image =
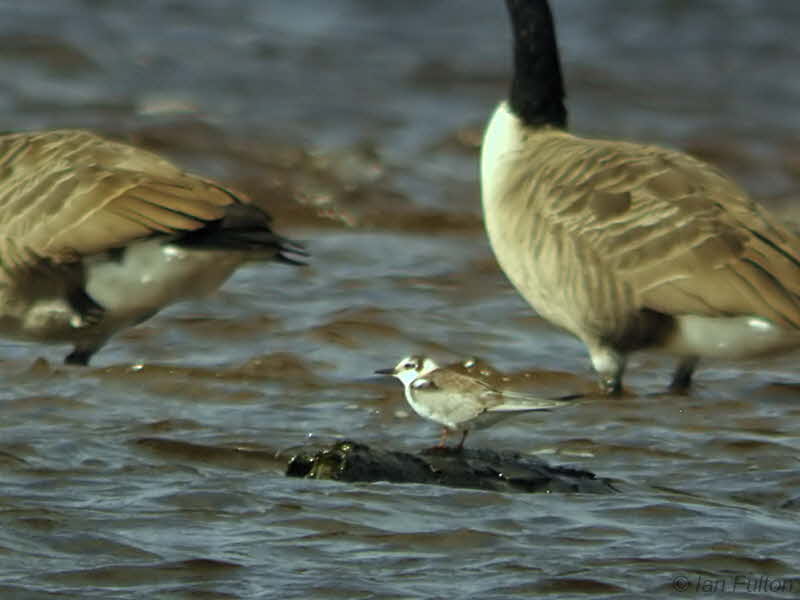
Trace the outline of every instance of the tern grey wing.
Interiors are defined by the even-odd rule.
[[[0,230],[2,237],[0,252],[6,269],[29,266],[33,256],[57,262],[68,262],[78,257],[98,253],[156,233],[176,233],[196,230],[224,216],[226,207],[236,201],[236,195],[205,179],[186,174],[151,153],[107,140],[84,131],[55,131],[32,134],[16,134],[0,137]]]
[[[494,389],[486,383],[478,379],[465,374],[456,372],[449,369],[438,369],[424,376],[433,384],[440,389],[449,389],[458,390],[464,393],[477,397],[485,393],[495,393]]]
[[[574,401],[555,398],[544,398],[522,393],[507,391],[501,391],[495,396],[487,407],[487,412],[526,411],[546,410],[569,405]]]
[[[545,411],[563,404],[563,402],[539,398],[530,397],[511,399],[497,391],[485,393],[482,399],[483,410],[473,418],[473,427],[479,429],[489,427],[512,416],[533,412]]]
[[[490,411],[519,411],[542,410],[570,404],[571,400],[543,398],[515,391],[495,389],[487,383],[479,379],[447,369],[441,369],[424,376],[428,383],[425,387],[443,390],[455,390],[474,400],[475,410]]]
[[[413,398],[412,404],[417,412],[451,429],[456,429],[468,423],[486,410],[486,404],[483,395],[487,389],[477,380],[441,369],[427,374],[411,383]]]
[[[589,303],[608,313],[609,322],[621,318],[620,312],[643,308],[671,315],[692,314],[708,316],[759,315],[785,326],[800,327],[800,240],[774,220],[729,179],[710,166],[682,153],[633,143],[583,139],[551,130],[532,135],[526,149],[515,159],[519,168],[511,169],[510,197],[524,198],[518,214],[536,214],[536,223],[528,227],[530,259],[552,264],[543,268],[558,272],[561,285],[573,286],[570,293],[591,295]]]

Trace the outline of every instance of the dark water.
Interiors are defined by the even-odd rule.
[[[501,1],[476,0],[139,1],[40,0],[0,4],[0,130],[86,126],[163,152],[187,167],[239,185],[269,205],[282,232],[307,240],[315,260],[309,269],[256,265],[243,269],[215,297],[177,306],[114,339],[87,370],[60,367],[66,349],[0,342],[0,598],[289,598],[726,597],[800,596],[798,438],[800,386],[794,357],[743,365],[709,365],[689,398],[663,394],[672,364],[655,355],[634,358],[625,399],[593,399],[558,412],[522,418],[474,435],[469,443],[535,453],[555,463],[579,466],[616,479],[623,493],[610,497],[546,495],[534,497],[406,485],[351,485],[284,479],[281,471],[292,446],[344,436],[412,451],[434,442],[436,427],[409,414],[397,383],[377,381],[369,375],[413,350],[443,359],[478,355],[534,391],[591,390],[588,360],[578,343],[540,321],[513,292],[495,265],[482,230],[477,183],[477,147],[482,123],[505,90],[509,36]],[[786,218],[794,219],[800,179],[799,3],[795,1],[555,0],[575,131],[654,142],[689,150],[720,165]]]

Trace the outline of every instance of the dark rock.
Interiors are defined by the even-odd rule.
[[[598,478],[591,472],[568,467],[552,466],[538,458],[507,451],[499,452],[486,449],[466,448],[460,451],[454,448],[430,448],[416,454],[375,448],[353,441],[340,441],[327,448],[303,447],[289,460],[286,476],[353,482],[369,482],[384,481],[396,483],[421,483],[463,488],[471,488],[509,492],[542,493],[558,492],[597,493],[611,493],[617,491],[608,479]]]

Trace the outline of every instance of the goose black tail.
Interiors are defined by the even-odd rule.
[[[172,242],[184,247],[209,250],[246,252],[253,255],[253,259],[273,259],[283,263],[301,266],[307,264],[304,259],[310,255],[302,244],[279,235],[272,230],[271,221],[268,215],[255,206],[239,204],[231,206],[224,219],[211,222],[201,229],[185,233]]]

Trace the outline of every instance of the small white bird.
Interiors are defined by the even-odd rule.
[[[521,413],[546,410],[568,404],[568,399],[546,399],[509,391],[499,391],[480,380],[447,368],[441,367],[429,357],[413,355],[402,359],[394,368],[375,370],[376,374],[394,376],[404,384],[406,400],[416,413],[443,426],[439,447],[444,447],[449,431],[461,431],[462,437],[456,449],[461,449],[471,428],[485,428],[504,418]]]

